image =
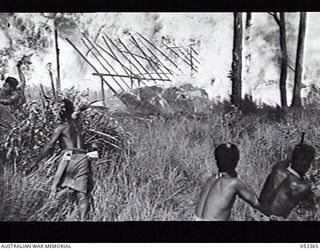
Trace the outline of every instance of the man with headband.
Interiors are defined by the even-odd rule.
[[[291,159],[279,162],[273,166],[272,170],[265,183],[260,195],[261,211],[265,214],[269,216],[271,220],[290,220],[289,216],[292,210],[301,202],[307,202],[313,206],[314,204],[313,194],[311,190],[311,185],[304,177],[311,165],[315,157],[315,151],[313,147],[304,143],[300,143],[293,150]]]
[[[238,163],[240,155],[237,146],[233,144],[220,144],[215,150],[215,156],[219,172],[210,177],[205,184],[201,192],[199,201],[196,207],[195,216],[195,220],[200,221],[226,221],[230,219],[231,211],[237,196],[238,196],[256,208],[260,205],[257,197],[254,192],[243,183],[237,176],[236,167]]]

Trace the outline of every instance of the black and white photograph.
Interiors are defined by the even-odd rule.
[[[17,12],[0,12],[0,222],[73,222],[192,221],[196,223],[219,221],[281,222],[296,221],[320,221],[320,187],[319,151],[320,133],[319,127],[320,87],[320,12],[291,12],[78,12]]]

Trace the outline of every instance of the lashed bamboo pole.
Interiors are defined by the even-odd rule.
[[[81,52],[67,37],[66,39],[67,41],[79,54],[91,67],[95,72],[99,74],[100,73],[96,68]],[[127,106],[129,108],[127,104],[121,99],[117,92],[113,89],[111,85],[109,85],[107,81],[103,78],[102,77],[103,82],[107,84],[107,85],[111,90],[119,99],[119,100],[123,102],[125,106]]]
[[[183,73],[183,71],[179,68],[177,64],[175,63],[163,52],[150,42],[149,40],[139,33],[138,33],[144,40],[154,48],[163,56],[176,67],[179,71]]]
[[[127,75],[130,76],[130,75],[139,76],[136,74],[130,69],[125,65],[124,65],[113,51],[109,44],[108,43],[105,37],[101,37],[103,38],[103,40],[108,47],[109,50],[111,51],[112,55],[104,48],[101,46],[97,44],[100,49],[106,53],[114,60],[121,65]],[[112,39],[111,41],[109,37],[108,39],[110,40],[111,44],[113,44]],[[142,81],[141,81],[145,86],[146,84],[146,83]]]
[[[129,72],[126,66],[123,64],[121,62],[117,56],[113,51],[111,47],[108,43],[104,36],[102,37],[109,50],[112,54],[112,57],[109,52],[107,52],[102,46],[100,47],[99,45],[100,48],[116,61],[121,65],[126,73],[127,74],[129,75]],[[108,37],[107,37],[109,41],[110,41],[112,45],[113,44],[112,40]]]
[[[107,64],[113,71],[115,71],[116,74],[118,74],[111,64],[108,62],[102,54],[90,40],[84,33],[82,33],[83,35],[86,39],[97,52],[100,56]],[[124,90],[118,81],[114,79],[117,84],[119,85],[122,90]],[[121,78],[126,86],[129,88],[130,88],[125,81]],[[111,72],[109,71],[105,68],[103,64],[102,65],[106,70],[109,74]]]
[[[192,56],[192,60],[197,63],[200,64],[200,63],[197,59],[193,54],[194,54],[194,51],[193,51],[191,46],[189,46]]]
[[[148,74],[149,74],[150,78],[152,78],[152,77],[149,73],[148,71],[140,62],[135,56],[131,55],[131,56],[144,71]],[[130,51],[127,47],[121,40],[119,37],[118,40],[122,46],[126,49],[127,52],[131,53]],[[136,67],[134,63],[131,60],[132,65],[137,69],[139,68],[137,67]],[[143,73],[139,70],[138,69],[139,74],[141,74]]]
[[[191,68],[191,77],[193,74],[193,62],[192,51],[190,48],[189,52],[190,56]]]
[[[98,52],[99,54],[102,58],[115,73],[118,74],[117,70],[113,67],[111,63],[109,63],[109,61],[104,57],[100,51]],[[121,78],[121,80],[127,87],[127,84],[125,80]],[[101,49],[99,44],[96,44],[96,46],[97,46]],[[110,57],[113,59],[114,59],[112,56]],[[96,50],[98,51],[97,48]]]
[[[142,73],[138,67],[126,56],[114,42],[108,37],[107,37],[108,39],[117,50],[122,56],[124,58],[130,63],[131,63],[138,72],[139,74],[143,74]]]
[[[105,92],[104,87],[103,77],[101,75],[101,89],[102,93],[103,105],[106,106],[105,96]]]
[[[108,55],[115,61],[122,66],[125,72],[128,76],[132,75],[137,76],[137,74],[133,73],[131,69],[130,69],[120,61],[116,55],[115,55],[110,46],[107,42],[104,37],[103,38],[109,49],[112,53],[111,55],[106,49],[101,46],[102,45],[97,44],[98,47]],[[144,84],[146,85],[147,84],[143,82],[143,84]]]
[[[154,54],[156,53],[153,53],[151,49],[142,42],[142,43],[144,46],[148,51],[151,55],[152,56],[160,63],[160,66],[162,66],[169,72],[167,73],[173,75],[174,73],[175,72],[165,66],[165,64],[160,60],[161,59]]]
[[[102,30],[105,26],[106,25],[102,25],[99,29],[95,38],[93,42],[93,43],[97,43],[95,42],[97,41],[100,34]],[[92,47],[91,49],[87,51],[86,56],[87,57],[92,50]],[[84,35],[83,31],[82,34]]]
[[[56,98],[56,93],[54,83],[53,75],[51,69],[48,69],[51,82],[51,86],[54,98]]]
[[[178,56],[178,58],[182,59],[183,63],[184,62],[189,66],[191,66],[191,64],[185,59],[175,51],[168,46],[166,44],[162,43],[165,47],[177,56]],[[196,68],[195,71],[197,72]]]
[[[92,54],[95,58],[106,71],[109,75],[110,72],[104,65],[93,51],[91,52]],[[121,89],[122,90],[124,91],[124,89],[119,83],[116,78],[112,77],[111,77],[115,82]],[[89,48],[89,47],[83,39],[81,39],[81,40],[86,47]]]
[[[152,64],[148,58],[142,58],[145,59],[147,61],[156,74],[158,74],[159,78],[162,79],[162,77],[161,76],[155,68],[153,64]],[[151,75],[151,74],[146,68],[145,72],[146,70],[146,74],[147,74],[153,78]],[[133,43],[133,45],[135,45],[137,47],[135,43],[131,40],[129,41]]]
[[[54,21],[54,31],[55,43],[56,55],[57,71],[56,86],[57,84],[57,91],[59,91],[61,90],[60,73],[60,60],[59,56],[60,50],[58,44],[58,30],[57,25],[55,19]]]
[[[116,77],[131,78],[141,80],[146,80],[151,81],[149,80],[165,81],[172,81],[169,79],[165,79],[155,78],[151,78],[151,79],[138,76],[134,76],[122,75],[111,74],[101,73],[93,73],[93,75],[104,76],[111,76]]]
[[[131,63],[138,72],[140,74],[142,74],[138,67],[133,63],[132,62],[131,60],[127,58],[125,54],[122,52],[121,51],[118,47],[109,37],[105,35],[114,47],[119,51],[122,56],[123,57],[130,63]],[[130,73],[133,71],[129,70],[129,74]],[[146,82],[145,84],[142,80],[141,82],[146,85]],[[128,69],[127,66],[126,68]],[[128,72],[127,73],[129,76]],[[136,75],[138,74],[133,74]],[[120,60],[119,61],[120,63]]]
[[[180,45],[173,44],[176,46],[171,46],[171,48],[175,49],[173,48],[182,49],[180,48],[184,49],[185,52],[189,54],[190,53],[188,49],[189,48],[191,48],[191,50],[195,53],[196,51],[191,47],[194,45],[192,44],[185,46],[183,46],[179,44]],[[194,56],[193,58],[196,62],[200,64],[200,63]],[[186,48],[187,46],[188,48]],[[198,53],[197,54],[198,56]]]
[[[151,68],[155,71],[148,74],[154,74],[158,75],[159,79],[170,81],[172,80],[166,75],[169,73],[165,73],[160,66],[159,68],[158,66],[158,70],[153,63],[154,61],[146,54],[145,53],[146,59],[151,67]],[[133,43],[134,43],[131,39],[130,41]],[[144,53],[142,50],[141,52],[144,54]],[[164,77],[162,76],[160,75],[164,75]],[[162,72],[159,72],[160,71]]]
[[[128,51],[121,50],[122,53],[131,54],[138,58],[145,60],[149,60],[148,59],[142,56],[131,52],[126,52]],[[156,62],[153,63],[159,67],[162,66],[162,65]]]
[[[176,47],[179,52],[183,55],[187,62],[188,61],[190,64],[189,66],[192,67],[191,63],[192,64],[189,57],[185,54],[181,48],[182,48],[186,49],[187,48],[180,46],[178,46]],[[195,65],[194,66],[195,68],[199,68]],[[189,54],[188,50],[187,49],[188,54]],[[181,57],[180,57],[181,59],[183,58]]]
[[[140,66],[149,76],[151,78],[153,78],[149,71],[146,69],[147,68],[143,66],[140,62],[135,56],[127,47],[121,40],[119,37],[119,41],[122,45],[131,55],[131,56]],[[161,76],[160,77],[161,79]]]
[[[190,46],[191,50],[197,55],[199,55],[197,51],[196,50],[191,47],[193,46]]]
[[[139,44],[134,37],[130,34],[130,35],[132,39],[133,40],[130,40],[139,50],[145,57],[146,58],[148,62],[151,67],[159,77],[159,78],[163,79],[159,73],[158,72],[156,68],[154,67],[153,62],[151,58],[148,58],[148,57],[142,49]]]

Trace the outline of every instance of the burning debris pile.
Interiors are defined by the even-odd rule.
[[[190,84],[185,84],[180,87],[170,87],[165,89],[158,86],[144,87],[135,89],[131,92],[126,92],[121,94],[120,98],[128,107],[132,112],[148,115],[157,114],[191,113],[207,113],[210,109],[210,100],[206,91],[200,88],[195,87]]]

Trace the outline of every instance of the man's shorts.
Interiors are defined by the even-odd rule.
[[[84,193],[89,193],[89,184],[91,184],[91,173],[90,162],[86,154],[87,153],[75,153],[71,151],[66,151],[62,156],[57,169],[54,179],[53,183],[54,187],[62,187],[60,188],[68,187],[74,190]]]

